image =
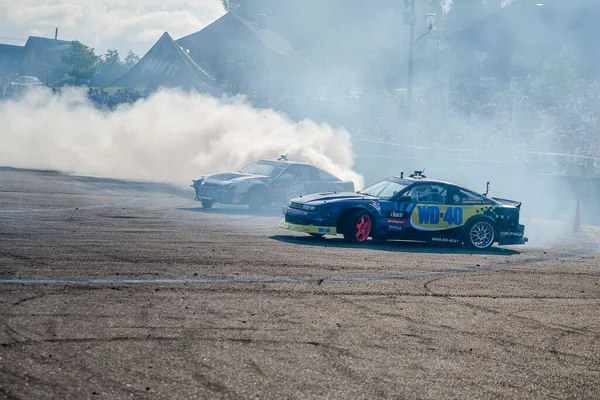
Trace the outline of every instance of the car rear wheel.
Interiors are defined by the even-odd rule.
[[[201,203],[203,208],[205,208],[209,209],[213,207],[214,203],[213,201],[207,200],[202,200],[202,202]]]
[[[357,210],[350,213],[345,219],[343,234],[345,240],[354,243],[362,243],[366,242],[372,231],[372,219],[369,213],[361,210]]]
[[[482,219],[477,219],[467,225],[465,232],[464,243],[471,248],[482,250],[488,249],[493,245],[495,237],[495,228],[493,222]]]

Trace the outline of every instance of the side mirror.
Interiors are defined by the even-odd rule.
[[[412,201],[412,197],[410,196],[401,196],[398,200],[399,203],[410,203]]]

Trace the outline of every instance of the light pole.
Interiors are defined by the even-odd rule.
[[[408,4],[410,1],[410,12],[404,14],[404,23],[410,26],[409,50],[408,59],[408,69],[407,92],[407,118],[410,117],[410,113],[412,101],[412,91],[413,69],[413,58],[415,41],[414,38],[415,32],[414,32],[416,16],[415,15],[415,0],[405,0],[405,4],[408,8]]]
[[[407,119],[409,119],[411,111],[414,68],[414,47],[419,40],[428,35],[431,35],[437,15],[434,13],[429,13],[425,14],[428,30],[428,31],[415,40],[414,37],[414,30],[416,18],[415,15],[415,4],[416,0],[405,0],[405,5],[408,7],[410,1],[410,12],[405,13],[404,20],[405,25],[410,25],[410,36],[408,60],[407,94]]]

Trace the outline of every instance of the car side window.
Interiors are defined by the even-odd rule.
[[[285,171],[285,175],[289,174],[296,180],[311,180],[311,168],[310,166],[302,165],[291,165],[293,166],[289,166]]]
[[[317,168],[313,169],[316,171],[316,179],[321,180],[336,181],[339,179],[338,178],[331,174],[323,170]]]
[[[484,204],[488,203],[485,197],[473,192],[466,189],[460,188],[455,188],[452,192],[452,198],[451,200],[452,204],[461,204],[465,205],[476,204]]]
[[[446,204],[447,198],[447,188],[441,185],[433,184],[421,184],[423,185],[418,185],[408,191],[403,195],[410,196],[412,204],[413,203],[440,204]]]

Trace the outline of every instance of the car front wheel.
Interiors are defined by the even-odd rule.
[[[482,219],[479,219],[472,222],[466,227],[464,241],[465,245],[471,248],[482,250],[488,249],[493,245],[495,238],[495,228],[493,222]]]
[[[209,209],[213,207],[214,203],[213,201],[207,200],[202,200],[202,202],[201,203],[203,208],[205,208]]]
[[[365,211],[359,210],[350,213],[345,219],[345,226],[343,231],[344,239],[347,241],[354,243],[362,243],[366,242],[372,231],[373,226],[373,222],[370,214]]]

